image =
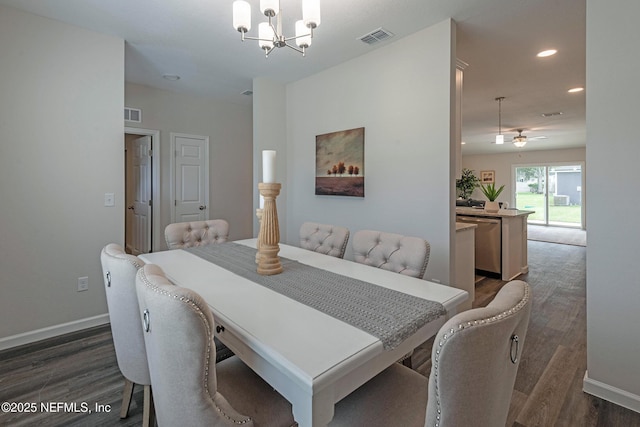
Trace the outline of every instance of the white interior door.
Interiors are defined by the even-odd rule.
[[[208,151],[209,137],[171,133],[171,143],[174,153],[172,170],[174,179],[172,185],[174,204],[172,211],[172,222],[198,221],[208,219],[209,169]]]
[[[129,249],[132,254],[137,255],[141,253],[147,253],[151,251],[151,178],[152,174],[151,167],[151,136],[144,136],[134,140],[128,148],[131,152],[130,159],[132,164],[130,177],[132,182],[130,186],[131,196],[127,206],[127,221],[130,226],[130,231],[127,244]]]

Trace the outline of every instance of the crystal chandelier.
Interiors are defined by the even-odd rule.
[[[266,58],[272,52],[275,47],[289,47],[305,56],[305,51],[311,44],[314,29],[320,25],[320,7],[319,0],[302,0],[303,19],[296,22],[295,27],[295,36],[285,37],[282,31],[282,13],[279,0],[260,0],[260,10],[268,18],[268,22],[263,22],[258,25],[258,37],[250,37],[245,35],[251,28],[251,5],[245,0],[236,0],[233,4],[233,27],[241,33],[241,40],[257,40],[259,45],[265,52]],[[288,42],[295,40],[296,47]],[[276,21],[274,26],[274,16]]]

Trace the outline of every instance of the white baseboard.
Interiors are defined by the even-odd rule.
[[[0,350],[3,350],[39,341],[45,339],[97,326],[103,325],[109,323],[109,314],[104,314],[71,322],[52,326],[7,337],[0,338]]]
[[[598,397],[618,405],[634,411],[640,413],[640,396],[628,392],[609,385],[596,380],[590,379],[588,376],[588,371],[586,371],[583,381],[583,391],[594,396]]]

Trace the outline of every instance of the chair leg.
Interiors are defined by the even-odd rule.
[[[412,359],[411,354],[404,359],[402,360],[402,364],[407,367],[412,369]]]
[[[125,384],[124,388],[120,414],[120,418],[126,418],[128,414],[129,409],[134,387],[134,383],[129,380],[125,378]]]
[[[143,416],[143,427],[153,427],[155,423],[153,399],[150,385],[145,385],[144,388]]]

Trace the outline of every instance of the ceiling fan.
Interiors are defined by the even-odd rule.
[[[521,148],[525,146],[527,142],[527,136],[523,136],[522,133],[523,129],[517,129],[518,135],[514,137],[512,143],[513,141],[514,146]]]
[[[545,136],[538,136],[529,138],[525,135],[521,135],[524,130],[525,129],[516,129],[514,130],[518,132],[518,135],[513,137],[512,143],[513,141],[514,146],[521,148],[525,146],[528,141],[544,140],[548,138]]]

